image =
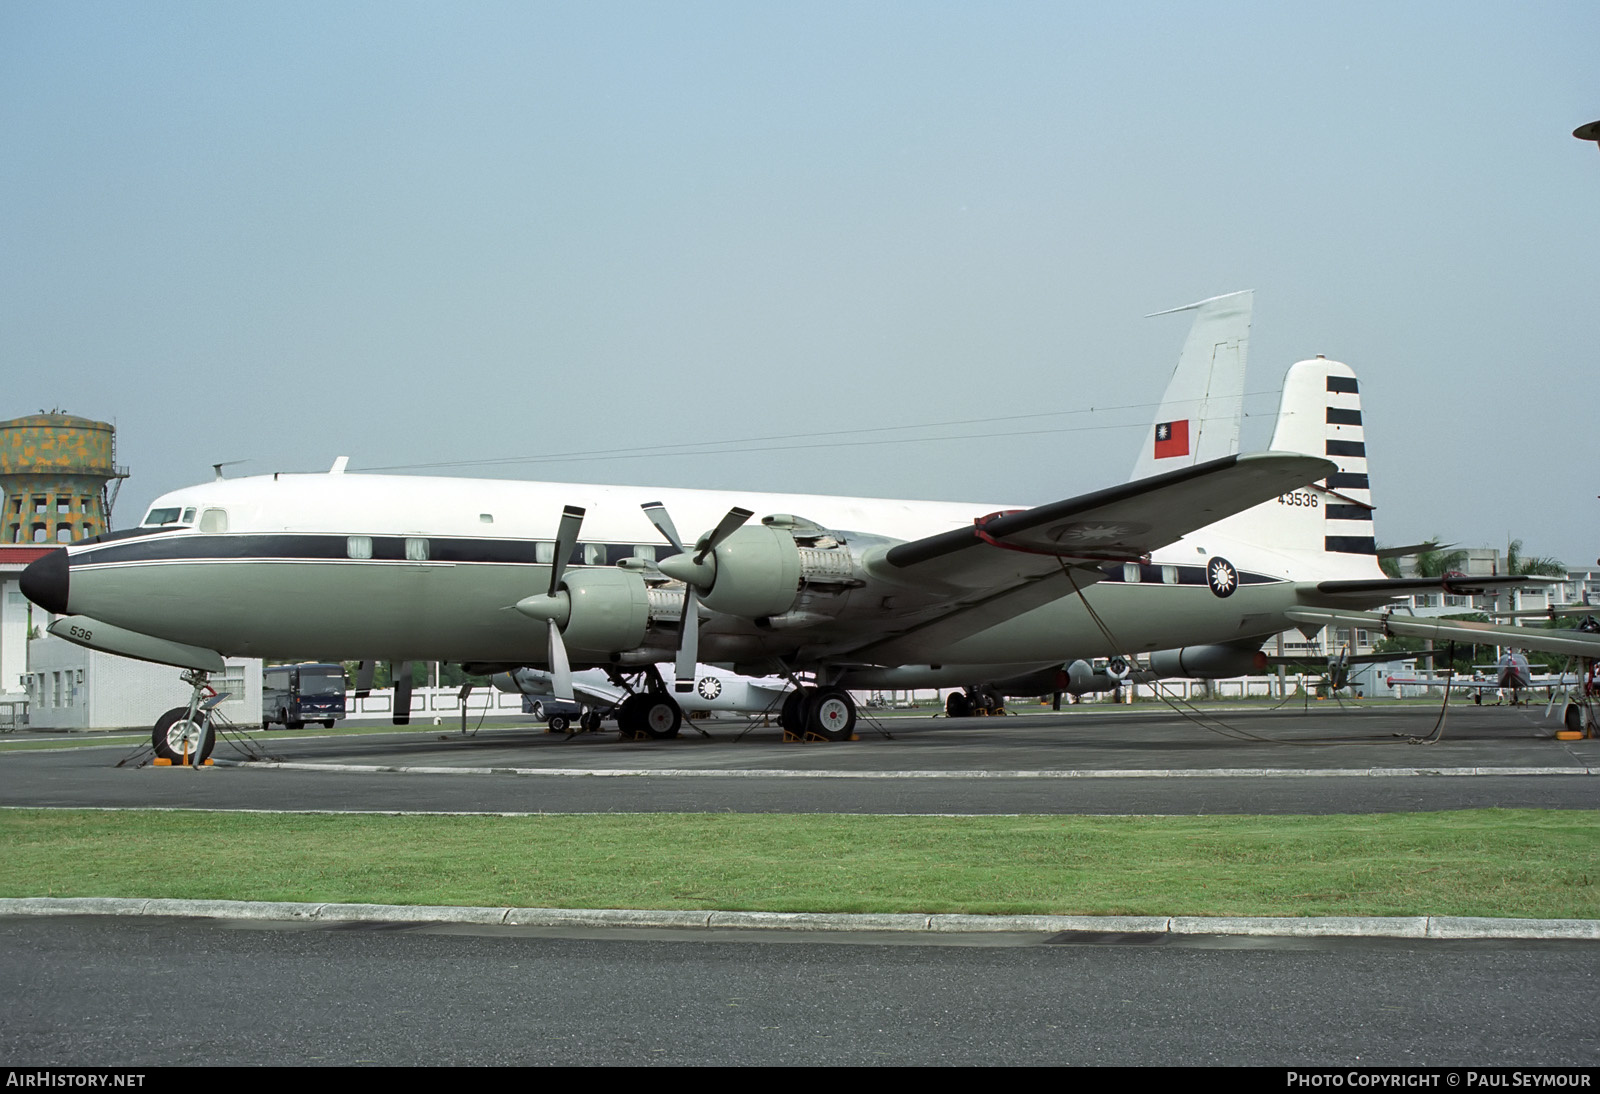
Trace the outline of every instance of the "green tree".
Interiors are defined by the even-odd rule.
[[[1566,577],[1568,572],[1564,563],[1552,557],[1542,556],[1526,556],[1522,555],[1523,541],[1519,539],[1509,541],[1506,554],[1506,566],[1508,574],[1515,575]]]

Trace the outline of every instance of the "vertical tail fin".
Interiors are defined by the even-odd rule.
[[[1352,576],[1373,576],[1378,572],[1367,461],[1358,382],[1353,370],[1345,364],[1320,357],[1292,364],[1286,375],[1271,450],[1323,456],[1336,462],[1338,470],[1323,481],[1262,504],[1224,522],[1228,534],[1282,552],[1320,556],[1319,571],[1348,573]]]
[[[1347,365],[1320,357],[1292,365],[1287,375],[1271,449],[1323,455],[1335,461],[1339,470],[1315,486],[1323,521],[1323,550],[1331,553],[1376,556],[1367,456],[1357,377]]]
[[[1244,381],[1254,291],[1249,290],[1220,296],[1155,315],[1194,310],[1196,315],[1149,434],[1143,440],[1130,482],[1238,452]]]

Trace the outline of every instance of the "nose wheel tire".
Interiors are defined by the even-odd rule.
[[[176,764],[188,763],[194,765],[202,763],[210,756],[215,744],[215,730],[205,715],[200,713],[194,721],[188,720],[188,707],[178,707],[165,712],[155,724],[152,735],[152,745],[157,756]]]

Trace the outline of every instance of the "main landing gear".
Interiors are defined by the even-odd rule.
[[[622,736],[635,739],[667,739],[677,737],[683,719],[682,710],[672,697],[657,669],[652,665],[645,672],[646,690],[632,694],[617,707],[616,716]]]
[[[802,686],[789,693],[782,706],[779,717],[780,724],[789,736],[799,739],[819,739],[829,741],[843,741],[852,739],[857,717],[856,705],[847,690],[836,687]]]
[[[969,688],[964,691],[951,693],[946,699],[946,715],[951,718],[960,718],[972,716],[998,716],[1004,714],[1004,699],[994,687],[983,686]]]

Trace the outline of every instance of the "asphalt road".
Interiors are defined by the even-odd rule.
[[[749,933],[720,937],[665,931],[544,931],[509,928],[318,926],[73,917],[0,920],[0,1058],[10,1065],[357,1064],[809,1064],[948,1065],[952,1064],[1452,1066],[1595,1065],[1600,1038],[1588,1016],[1596,996],[1600,944],[1192,939],[1061,944],[1043,936],[908,938]]]

